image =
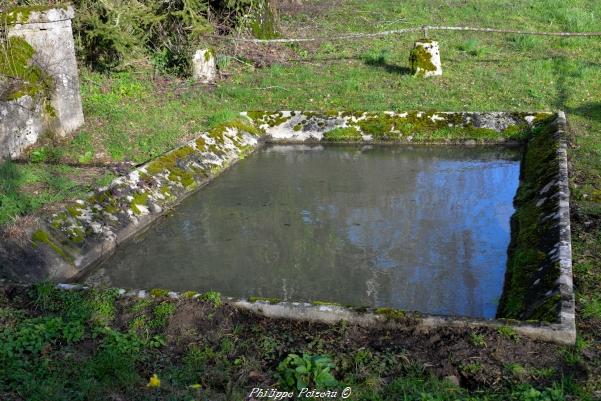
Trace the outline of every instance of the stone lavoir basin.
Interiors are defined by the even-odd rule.
[[[268,145],[261,148],[184,201],[180,206],[144,233],[117,250],[94,276],[94,280],[116,287],[206,291],[215,290],[233,297],[246,298],[255,296],[293,301],[323,301],[355,306],[390,307],[438,314],[493,318],[501,295],[506,268],[513,200],[519,181],[520,148],[498,147],[460,147],[384,145]]]
[[[232,305],[269,316],[332,322],[346,320],[366,325],[385,324],[430,327],[440,325],[485,326],[509,325],[522,334],[563,343],[575,342],[565,131],[564,113],[383,112],[379,113],[247,112],[237,120],[201,134],[195,140],[156,159],[50,217],[32,235],[33,253],[46,277],[59,281],[118,287],[125,294],[140,296],[170,292],[171,296],[190,296],[212,290],[222,293]]]

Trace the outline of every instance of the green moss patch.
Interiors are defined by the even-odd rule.
[[[35,51],[25,40],[19,37],[11,37],[7,39],[5,46],[0,47],[0,74],[10,79],[17,84],[11,86],[10,90],[3,94],[0,100],[7,101],[14,100],[27,95],[44,99],[48,104],[54,85],[52,78],[32,61]],[[45,110],[51,106],[46,105]]]
[[[264,302],[272,304],[276,304],[281,302],[281,300],[277,298],[273,297],[260,297],[252,296],[248,298],[248,301],[252,303],[260,302]]]
[[[311,304],[318,306],[331,306],[342,307],[345,306],[339,303],[327,301],[320,301],[316,300],[318,301],[312,301]]]
[[[10,25],[20,23],[27,23],[29,20],[32,12],[44,12],[53,9],[65,9],[68,7],[65,5],[54,4],[56,5],[32,5],[18,6],[10,8],[6,11],[0,14],[0,22],[6,25]]]
[[[211,58],[214,58],[214,53],[213,49],[210,48],[206,50],[204,54],[204,58],[205,62],[207,62],[211,60]]]
[[[148,202],[149,194],[147,193],[141,192],[143,193],[138,193],[134,195],[132,200],[130,204],[130,206],[132,210],[135,214],[142,214],[142,209],[139,207],[141,206],[145,207],[146,206]]]
[[[559,239],[554,220],[546,217],[556,212],[556,203],[551,200],[540,202],[541,196],[550,197],[554,192],[552,186],[546,194],[540,194],[541,190],[557,177],[559,170],[559,164],[557,159],[558,141],[554,134],[552,127],[549,126],[539,132],[528,142],[522,165],[520,185],[514,201],[516,211],[511,219],[511,242],[509,246],[507,268],[504,289],[496,317],[519,319],[532,319],[553,322],[558,318],[559,299],[555,296],[547,297],[547,293],[555,289],[555,282],[560,276],[559,262],[551,260],[548,254]]]
[[[272,39],[277,38],[280,36],[277,30],[277,24],[275,12],[273,10],[269,0],[259,0],[256,4],[254,13],[250,22],[250,27],[254,37],[260,39]]]
[[[424,76],[428,72],[436,71],[436,66],[432,63],[431,56],[422,46],[415,46],[411,51],[409,59],[412,73],[416,76]]]
[[[374,312],[378,315],[380,315],[384,316],[389,320],[395,321],[400,320],[404,320],[407,316],[406,312],[402,310],[385,307],[379,307],[381,308],[377,308]]]
[[[149,291],[149,292],[152,297],[156,297],[158,298],[162,297],[166,297],[169,295],[169,291],[165,289],[158,288],[154,288]]]
[[[350,127],[345,128],[336,128],[325,133],[324,132],[323,140],[333,142],[361,141],[362,137],[361,133],[357,129]]]
[[[42,244],[48,245],[52,249],[63,258],[66,262],[72,262],[72,259],[61,247],[51,240],[49,235],[46,231],[42,230],[38,230],[34,232],[31,239],[35,246]]]

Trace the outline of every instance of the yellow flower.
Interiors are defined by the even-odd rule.
[[[158,374],[153,374],[150,378],[148,383],[147,386],[153,388],[160,387],[160,380],[157,375]]]

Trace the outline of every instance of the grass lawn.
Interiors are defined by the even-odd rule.
[[[393,110],[546,111],[565,110],[569,121],[574,261],[579,337],[577,348],[554,348],[558,361],[533,366],[503,358],[501,371],[492,369],[494,349],[489,347],[484,362],[452,362],[470,388],[460,389],[431,376],[423,357],[413,355],[418,344],[401,351],[358,342],[370,356],[357,355],[360,350],[338,352],[334,345],[345,339],[344,329],[335,327],[304,341],[294,327],[277,326],[290,334],[273,340],[257,337],[266,350],[258,351],[245,342],[263,327],[234,319],[236,325],[219,331],[208,322],[202,336],[212,337],[186,348],[167,332],[170,306],[163,325],[149,323],[156,311],[159,300],[132,313],[133,305],[122,306],[107,294],[60,296],[44,287],[5,295],[0,306],[0,321],[15,342],[11,352],[28,354],[22,365],[0,367],[0,399],[130,399],[136,394],[142,399],[235,399],[252,384],[251,371],[265,376],[260,383],[273,383],[278,363],[290,352],[332,355],[338,367],[336,378],[357,388],[357,400],[398,400],[511,399],[522,400],[591,399],[601,396],[601,149],[601,40],[597,38],[562,38],[449,32],[434,32],[430,35],[440,43],[444,75],[434,79],[417,79],[408,74],[408,55],[417,34],[338,42],[326,41],[297,45],[245,46],[215,42],[223,77],[213,88],[188,81],[154,76],[149,68],[106,75],[80,69],[86,124],[67,142],[49,138],[29,156],[29,163],[6,163],[0,167],[0,224],[10,224],[13,218],[83,194],[95,185],[108,182],[116,170],[97,166],[128,162],[140,164],[194,137],[197,133],[232,118],[243,110],[342,110],[365,111]],[[461,25],[553,31],[601,31],[601,3],[595,0],[495,1],[464,1],[420,0],[411,2],[347,0],[328,1],[306,0],[303,7],[282,9],[281,22],[283,36],[325,36],[347,32],[380,31],[420,25]],[[485,343],[503,344],[503,333],[464,333],[461,341],[471,341],[476,355],[480,336]],[[168,385],[153,393],[144,388],[151,371],[168,378]],[[54,325],[56,333],[46,338],[28,337],[38,324]],[[118,320],[124,316],[143,319],[134,329]],[[211,314],[231,313],[228,308],[214,307],[202,311]],[[66,379],[81,369],[82,378],[73,384]],[[256,57],[269,65],[259,69],[250,65]],[[350,358],[354,368],[344,368],[341,355]],[[71,312],[77,302],[87,306],[84,312]],[[24,371],[34,387],[15,384],[24,380]],[[190,376],[175,371],[192,365]],[[217,371],[226,372],[226,378],[213,378]],[[203,391],[188,386],[201,383]],[[403,354],[409,362],[394,359]],[[20,374],[12,377],[7,367]],[[58,398],[61,390],[70,396]]]

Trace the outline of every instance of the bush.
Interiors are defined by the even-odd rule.
[[[101,2],[90,0],[75,0],[74,5],[78,10],[74,23],[74,34],[76,38],[79,54],[84,62],[93,69],[102,71],[125,67],[146,58],[155,64],[155,68],[162,72],[183,75],[189,71],[189,60],[193,46],[198,44],[201,35],[212,30],[208,21],[208,0],[179,0],[166,2],[157,0],[129,1],[109,0]]]

